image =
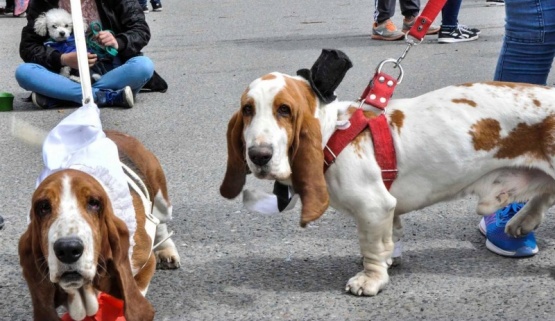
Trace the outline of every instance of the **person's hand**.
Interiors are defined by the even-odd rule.
[[[118,47],[118,44],[116,39],[112,33],[108,31],[100,31],[96,37],[97,42],[103,46],[107,46],[115,48],[117,51]]]
[[[70,53],[66,53],[61,55],[61,62],[63,66],[68,66],[72,68],[73,69],[79,69],[78,65],[77,52],[72,52]],[[92,67],[97,61],[97,54],[87,53],[89,67]]]

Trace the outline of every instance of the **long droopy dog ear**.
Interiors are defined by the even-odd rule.
[[[293,149],[291,154],[292,180],[294,191],[300,195],[302,206],[300,226],[304,227],[309,223],[319,218],[325,211],[329,204],[329,196],[323,170],[324,157],[322,147],[322,140],[319,122],[314,116],[310,115],[310,110],[299,110],[295,125],[295,137],[292,145]]]
[[[227,132],[227,144],[228,156],[226,172],[222,183],[220,187],[220,193],[224,198],[232,199],[241,193],[246,181],[247,167],[245,157],[245,145],[243,139],[243,128],[244,126],[241,111],[237,111],[232,117],[229,122]]]
[[[110,278],[110,287],[109,294],[121,299],[124,301],[124,313],[126,320],[151,321],[154,319],[155,310],[147,299],[142,295],[133,278],[129,256],[129,232],[125,223],[118,218],[113,213],[109,212],[105,214],[104,224],[101,224],[101,229],[106,229],[105,231],[101,231],[101,235],[108,236],[103,238],[101,248],[102,254],[106,261],[106,269]]]
[[[47,22],[46,15],[44,12],[35,19],[34,29],[35,33],[36,33],[41,36],[46,36],[48,32]]]
[[[57,287],[49,281],[47,269],[46,258],[41,248],[40,241],[41,243],[40,227],[34,218],[29,225],[27,231],[20,237],[18,249],[23,275],[28,285],[33,305],[33,317],[35,321],[44,320],[59,320],[56,308],[58,304],[56,299],[60,299],[60,296],[56,297]]]

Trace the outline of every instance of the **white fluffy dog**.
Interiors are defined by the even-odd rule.
[[[73,31],[73,23],[71,14],[64,9],[54,8],[38,16],[35,21],[34,30],[38,35],[43,36],[48,35],[51,39],[44,44],[63,53],[76,52],[75,41],[71,36]],[[71,67],[67,66],[63,66],[60,71],[60,75],[64,76],[76,82],[80,82],[80,77],[71,74]],[[96,73],[91,75],[95,82],[102,77]],[[84,23],[85,31],[87,30],[87,23]]]
[[[67,41],[73,30],[73,23],[71,14],[63,9],[55,8],[41,14],[35,21],[34,29],[37,34],[43,36],[49,35],[54,41],[58,42],[62,42]]]

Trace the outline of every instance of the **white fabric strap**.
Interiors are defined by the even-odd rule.
[[[123,169],[126,174],[128,179],[133,178],[132,183],[136,185],[133,186],[137,189],[135,189],[140,195],[141,197],[142,198],[147,200],[150,202],[150,196],[147,188],[143,181],[132,169],[122,162],[120,162],[121,165]],[[141,190],[140,188],[140,193],[138,191],[139,187],[134,183],[139,183]],[[150,203],[150,207],[148,208],[151,208],[152,204]]]
[[[86,46],[85,30],[81,6],[81,0],[70,0],[74,35],[75,39],[78,62],[78,66],[81,82],[83,105],[94,104],[93,94],[88,61],[88,54]]]
[[[154,244],[157,226],[160,222],[152,213],[152,203],[150,199],[147,187],[137,174],[133,170],[123,163],[120,163],[126,175],[127,182],[131,188],[133,190],[139,195],[143,204],[145,216],[146,216],[145,225],[145,229],[147,233],[151,239],[151,249],[154,249]],[[142,188],[139,187],[140,184]],[[137,181],[139,184],[138,186]]]
[[[132,170],[128,166],[121,162],[122,167],[127,175],[128,183],[131,187],[141,198],[146,209],[145,214],[147,219],[145,223],[145,228],[148,234],[151,239],[152,245],[152,252],[159,246],[172,236],[175,233],[172,231],[162,240],[155,244],[154,243],[155,238],[156,228],[160,223],[159,219],[152,215],[152,203],[149,196],[148,190],[142,179]],[[136,184],[137,181],[139,183],[140,187]]]

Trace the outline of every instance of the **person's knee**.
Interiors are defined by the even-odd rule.
[[[128,63],[132,63],[134,66],[133,70],[142,78],[149,79],[151,78],[154,72],[154,65],[151,59],[145,56],[138,56],[129,60]]]
[[[16,80],[18,83],[22,88],[26,88],[28,84],[30,78],[33,73],[34,65],[32,64],[27,63],[23,63],[18,66],[15,71],[15,76]]]

